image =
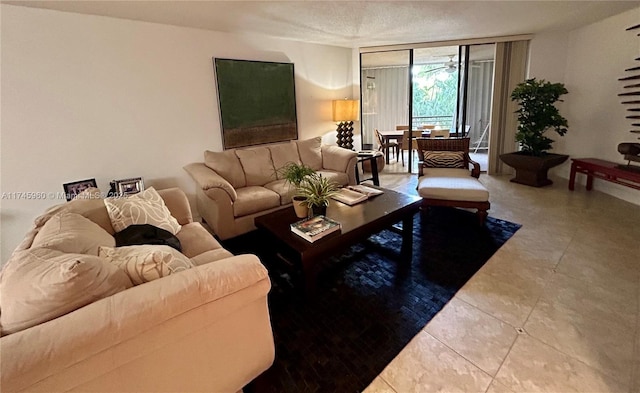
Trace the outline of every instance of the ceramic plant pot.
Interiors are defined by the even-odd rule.
[[[309,213],[309,209],[305,202],[307,201],[304,197],[300,197],[296,196],[297,197],[293,197],[293,201],[292,201],[295,212],[297,217],[300,218],[305,218],[307,217]]]

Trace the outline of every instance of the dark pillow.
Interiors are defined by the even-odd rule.
[[[149,244],[154,245],[167,245],[181,252],[181,245],[179,239],[169,231],[149,224],[135,224],[129,226],[123,230],[114,235],[116,242],[116,247],[121,247],[125,246]]]
[[[465,168],[464,163],[464,152],[460,151],[424,151],[424,164],[426,167],[437,168]]]

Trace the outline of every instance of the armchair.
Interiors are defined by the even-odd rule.
[[[483,225],[487,215],[487,211],[490,207],[489,192],[479,180],[480,172],[480,166],[469,157],[469,138],[456,138],[440,139],[418,138],[417,143],[420,160],[418,164],[418,193],[423,199],[423,212],[427,211],[430,206],[446,206],[477,209],[479,224]]]

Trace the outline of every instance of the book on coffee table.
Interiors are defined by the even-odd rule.
[[[332,198],[348,205],[354,205],[368,199],[368,195],[359,192],[346,187],[340,189],[339,192],[332,196]]]
[[[320,215],[304,219],[294,223],[290,224],[291,231],[297,235],[310,242],[313,242],[329,234],[341,229],[340,223],[323,215]]]
[[[376,188],[370,187],[360,184],[358,185],[351,185],[346,187],[347,189],[361,193],[366,195],[369,197],[382,194],[385,193],[381,190]]]

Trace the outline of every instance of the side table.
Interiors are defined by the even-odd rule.
[[[372,180],[373,184],[380,187],[378,168],[377,161],[377,157],[382,153],[374,152],[358,152],[358,157],[356,165],[355,170],[356,183],[359,184],[363,182],[368,180]],[[369,161],[371,168],[372,177],[363,179],[361,181],[358,166],[358,164],[366,161]]]

